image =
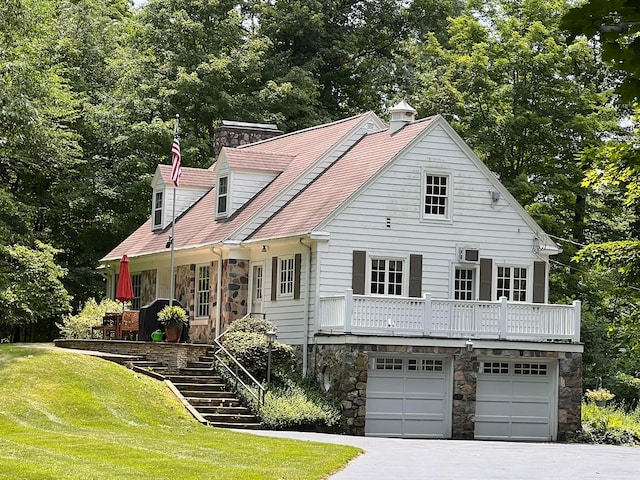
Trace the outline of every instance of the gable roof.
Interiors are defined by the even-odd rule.
[[[281,172],[286,169],[295,157],[295,155],[284,155],[279,153],[261,152],[246,150],[242,150],[235,148],[223,147],[222,151],[229,165],[234,169],[259,170],[266,171]]]
[[[176,250],[209,245],[229,239],[230,235],[273,201],[297,179],[311,168],[316,161],[331,150],[346,134],[354,129],[372,114],[370,112],[345,119],[268,139],[234,149],[249,156],[264,153],[278,156],[282,161],[286,156],[292,159],[280,174],[230,217],[224,220],[215,220],[215,189],[214,187],[182,215],[176,219],[174,246]],[[129,258],[157,253],[168,252],[165,247],[170,235],[170,226],[162,230],[152,231],[150,218],[143,225],[101,259],[101,261],[118,260],[125,253]],[[161,165],[160,170],[164,177],[167,168],[170,182],[170,165]],[[212,171],[213,166],[208,169],[192,169],[209,175]],[[215,175],[213,179],[215,185]]]
[[[214,171],[209,169],[204,169],[189,167],[182,167],[182,172],[180,178],[180,187],[187,187],[210,188],[214,187],[216,182],[215,178],[216,176]],[[172,166],[162,164],[158,166],[160,177],[165,185],[169,185],[173,186],[173,182],[171,178]]]

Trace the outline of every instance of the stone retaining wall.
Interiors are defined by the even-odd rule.
[[[137,356],[143,357],[147,360],[161,362],[167,365],[169,374],[177,373],[180,368],[185,368],[188,362],[198,361],[200,357],[205,355],[212,346],[204,344],[191,344],[179,343],[123,341],[119,340],[83,340],[59,339],[54,342],[57,347],[96,351],[114,354]]]

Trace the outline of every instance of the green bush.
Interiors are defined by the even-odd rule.
[[[266,319],[254,317],[248,317],[233,321],[226,331],[226,334],[237,332],[248,332],[266,334],[266,332],[270,330],[275,331],[275,326]]]
[[[76,315],[68,317],[63,320],[62,324],[56,323],[56,325],[60,331],[62,338],[73,339],[91,339],[92,327],[101,325],[102,319],[107,312],[120,312],[123,308],[120,302],[110,299],[103,299],[99,304],[91,297],[85,304],[80,312]]]
[[[267,377],[268,357],[269,347],[265,334],[245,331],[236,331],[225,334],[223,345],[258,381],[264,381]],[[274,342],[271,348],[271,381],[277,381],[286,378],[292,374],[294,368],[295,356],[291,346],[277,342]]]
[[[626,412],[624,406],[619,405],[615,405],[603,407],[598,407],[594,402],[582,403],[582,431],[577,439],[586,443],[640,446],[640,408]]]
[[[307,383],[290,380],[277,386],[266,393],[264,405],[260,408],[259,415],[264,427],[270,429],[310,429],[318,431],[329,431],[341,423],[342,419],[339,405],[329,400],[316,388]]]

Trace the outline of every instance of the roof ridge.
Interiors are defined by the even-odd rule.
[[[367,112],[349,117],[337,120],[332,122],[305,128],[301,130],[297,130],[280,135],[267,139],[256,142],[238,146],[236,149],[244,149],[250,147],[252,147],[274,141],[294,135],[302,134],[310,131],[322,129],[337,125],[338,124],[353,120],[360,117],[363,117],[373,112],[368,110]]]

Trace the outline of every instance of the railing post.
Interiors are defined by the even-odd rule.
[[[575,300],[573,303],[573,313],[574,323],[573,327],[574,329],[574,333],[572,339],[572,343],[580,343],[581,317],[581,301]]]
[[[498,322],[499,338],[502,339],[507,339],[507,318],[508,304],[507,297],[502,296],[499,300],[500,301],[500,305]]]
[[[423,332],[425,336],[429,336],[431,334],[433,318],[432,313],[432,308],[431,293],[424,293],[423,298]]]
[[[344,320],[344,333],[351,333],[352,324],[353,306],[353,289],[349,288],[345,292]]]

